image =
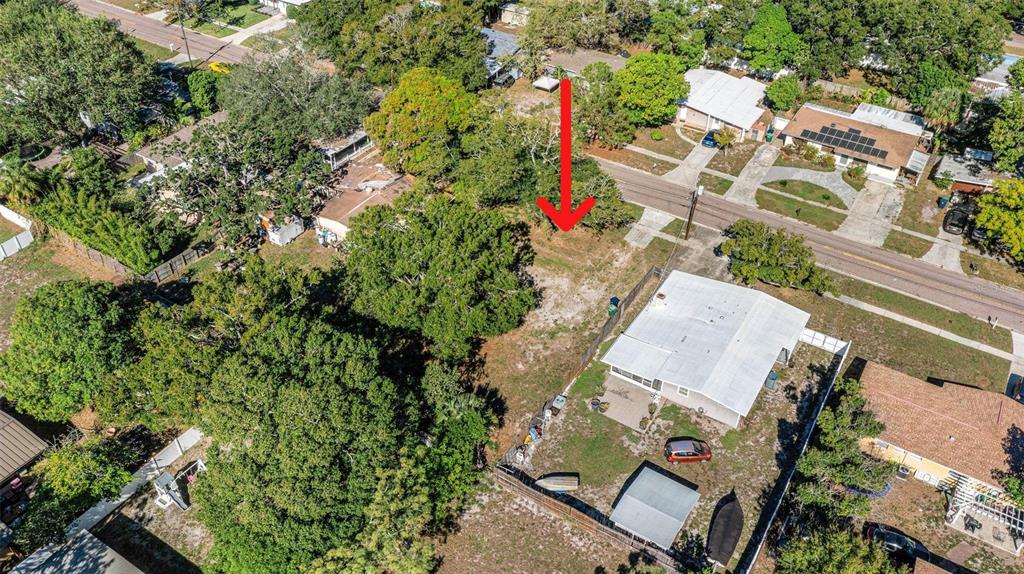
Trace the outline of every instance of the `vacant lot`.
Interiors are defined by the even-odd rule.
[[[719,150],[714,157],[707,165],[708,168],[736,176],[741,172],[743,168],[750,160],[759,146],[762,145],[758,142],[742,142],[729,147],[727,150]]]
[[[926,380],[930,378],[961,383],[989,390],[1002,391],[1009,372],[1009,362],[1002,359],[881,316],[845,304],[837,300],[802,291],[758,285],[757,288],[811,313],[808,327],[853,342],[853,355],[878,362],[918,378]]]
[[[961,264],[965,272],[975,275],[992,282],[1008,286],[1017,289],[1024,290],[1024,271],[1003,262],[994,260],[964,251],[961,255]],[[970,268],[973,263],[974,269]]]
[[[273,264],[285,264],[306,269],[327,269],[338,260],[339,255],[337,249],[324,247],[318,244],[313,230],[307,230],[288,245],[279,246],[266,242],[261,245],[259,253],[264,260]]]
[[[886,249],[916,258],[924,257],[934,244],[931,242],[915,236],[896,230],[891,230],[886,238],[882,246]]]
[[[980,574],[1009,574],[1024,571],[1024,559],[1016,559],[998,552],[985,544],[946,526],[944,521],[945,509],[945,496],[936,489],[921,481],[911,479],[904,481],[895,481],[894,487],[888,495],[874,501],[868,520],[890,525],[921,541],[929,550],[940,556],[944,556],[954,547],[960,544],[970,545],[976,552],[963,565]]]
[[[937,235],[945,212],[937,207],[938,197],[949,193],[940,189],[928,178],[920,178],[916,186],[904,189],[904,204],[896,222],[899,226],[931,236]]]
[[[833,231],[839,227],[846,218],[845,214],[834,211],[797,199],[760,189],[756,193],[755,197],[759,208],[764,209],[802,221],[828,231]]]
[[[667,469],[696,486],[701,498],[687,524],[687,529],[703,538],[708,530],[713,510],[720,499],[735,489],[746,518],[736,557],[742,552],[762,510],[763,495],[773,487],[782,467],[794,458],[799,435],[817,395],[829,376],[832,354],[802,345],[795,355],[792,368],[781,369],[779,385],[773,390],[763,390],[740,429],[734,431],[689,410],[664,401],[653,425],[644,433],[636,432],[589,408],[587,404],[607,372],[607,366],[596,361],[571,389],[564,418],[550,429],[531,459],[537,476],[552,472],[579,472],[581,484],[577,497],[606,514],[610,513],[614,501],[627,477],[646,461]],[[706,463],[670,465],[665,462],[662,453],[665,440],[673,436],[698,436],[710,444],[714,457]]]

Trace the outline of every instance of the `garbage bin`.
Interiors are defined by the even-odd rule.
[[[949,203],[950,199],[949,196],[939,196],[937,203],[938,203],[938,207],[942,209],[946,208]]]

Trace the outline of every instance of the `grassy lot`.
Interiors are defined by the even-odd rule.
[[[594,388],[604,380],[605,366],[595,362],[570,391],[564,418],[551,428],[532,457],[538,475],[550,472],[579,472],[581,484],[577,497],[607,514],[626,478],[645,462],[662,467],[696,486],[702,496],[688,523],[688,530],[702,534],[707,531],[715,504],[734,488],[747,517],[737,550],[742,551],[757,521],[764,492],[771,489],[779,474],[782,463],[795,457],[795,444],[813,396],[818,392],[827,375],[832,355],[810,347],[802,347],[794,357],[794,366],[781,371],[780,384],[772,391],[763,391],[740,430],[730,430],[687,409],[665,401],[649,431],[640,434],[587,407],[587,402],[594,394]],[[674,436],[697,436],[708,442],[715,455],[707,463],[670,465],[664,461],[662,450],[665,439]]]
[[[926,178],[921,178],[915,187],[904,189],[904,204],[896,222],[899,226],[928,235],[934,236],[938,234],[942,221],[943,211],[936,206],[939,196],[949,194],[937,188],[931,180]]]
[[[880,287],[844,275],[834,274],[839,292],[850,297],[900,314],[1005,351],[1012,351],[1012,341],[1010,331],[1004,328],[993,329],[986,323],[959,312],[953,311]]]
[[[851,69],[846,76],[834,78],[832,81],[836,83],[862,89],[867,89],[871,87],[869,83],[866,80],[862,71],[858,69]]]
[[[926,254],[934,244],[931,242],[909,234],[896,230],[892,230],[886,237],[882,247],[890,250],[916,258],[920,258]]]
[[[678,166],[672,163],[648,156],[638,152],[623,148],[621,149],[607,149],[594,146],[587,149],[588,154],[599,157],[631,167],[652,173],[656,175],[663,175]]]
[[[129,35],[129,39],[135,44],[149,60],[156,62],[166,60],[172,58],[178,54],[178,53],[166,47],[151,43]]]
[[[846,215],[804,201],[759,189],[756,193],[756,199],[758,207],[805,222],[828,231],[832,231],[838,228],[846,218]]]
[[[1009,363],[992,355],[966,347],[954,342],[898,322],[845,304],[837,300],[802,291],[760,285],[756,287],[812,314],[808,327],[853,343],[853,355],[875,361],[921,379],[933,378],[958,382],[988,390],[1002,391],[1009,371]]]
[[[694,146],[690,143],[680,138],[672,125],[667,125],[660,128],[642,128],[637,131],[633,144],[655,152],[682,160],[690,153]],[[659,141],[652,139],[651,133],[655,131],[661,132],[663,138]]]
[[[21,233],[23,229],[4,218],[0,217],[0,243],[4,242],[13,237]]]
[[[842,173],[842,177],[845,182],[849,185],[855,189],[859,191],[863,189],[865,185],[867,180],[866,175],[858,178],[853,176],[849,170],[844,170]]]
[[[1017,289],[1024,290],[1024,271],[1005,263],[967,252],[961,252],[961,265],[966,273],[975,275],[992,282],[1004,285]],[[977,267],[976,272],[972,272],[969,266],[973,263]]]
[[[701,173],[698,180],[698,185],[703,185],[706,191],[720,195],[724,195],[732,185],[733,181],[729,180],[707,173]]]
[[[328,269],[338,258],[338,253],[335,249],[322,247],[316,242],[314,230],[308,230],[286,246],[279,246],[266,242],[261,245],[259,252],[263,259],[273,264],[286,264],[306,269]]]
[[[250,48],[256,48],[261,46],[265,43],[269,43],[272,49],[276,51],[283,48],[291,41],[297,37],[299,28],[298,26],[290,25],[267,34],[260,34],[247,38],[241,42],[241,45]]]
[[[247,3],[242,3],[229,8],[224,14],[217,17],[216,19],[223,22],[240,29],[248,28],[269,18],[270,17],[257,11],[259,6]]]
[[[961,565],[975,572],[989,574],[1008,574],[1021,572],[1024,567],[1024,559],[997,554],[991,547],[945,525],[945,497],[940,491],[921,481],[912,479],[905,481],[894,481],[894,487],[888,495],[874,500],[867,520],[894,526],[920,541],[932,552],[942,557],[958,544],[967,543],[977,551]]]
[[[158,0],[104,0],[106,3],[142,14],[148,14],[159,10],[160,6]]]
[[[784,148],[778,156],[774,164],[775,166],[796,168],[827,172],[833,171],[833,169],[821,165],[813,161],[807,160],[794,151]]]
[[[837,197],[828,189],[822,186],[812,183],[800,180],[781,180],[763,184],[767,187],[817,203],[841,209],[847,209],[845,203]]]
[[[719,150],[707,165],[708,168],[736,176],[741,172],[743,168],[750,160],[759,146],[760,142],[744,142],[735,144],[727,150]]]
[[[74,257],[58,248],[57,242],[36,240],[31,246],[0,262],[0,348],[6,348],[8,333],[17,301],[28,295],[41,286],[51,282],[84,277],[85,273],[71,266],[69,258]]]
[[[230,26],[225,25],[209,20],[194,19],[185,21],[185,26],[190,29],[197,32],[218,38],[222,38],[230,35],[238,31],[238,30]]]

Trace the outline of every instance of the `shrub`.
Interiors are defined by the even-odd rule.
[[[836,159],[834,155],[830,154],[820,154],[815,161],[821,166],[830,169],[835,169]]]
[[[661,131],[657,130],[653,130],[650,135],[650,138],[655,141],[661,141],[664,139],[664,135]]]
[[[819,150],[813,146],[804,144],[800,150],[800,152],[803,158],[808,161],[814,161],[818,158],[819,154]]]
[[[221,81],[226,77],[211,70],[195,70],[188,75],[187,80],[188,87],[194,108],[199,111],[200,117],[205,117],[219,110],[218,97]]]
[[[773,110],[780,111],[786,111],[792,108],[801,96],[802,90],[799,81],[796,76],[790,75],[785,75],[776,80],[766,89],[765,93]]]
[[[848,169],[849,176],[857,180],[864,179],[866,176],[866,168],[865,164],[857,163]]]
[[[720,252],[729,258],[729,270],[738,279],[748,285],[761,281],[769,284],[812,291],[820,294],[826,292],[836,293],[833,278],[817,266],[813,252],[804,243],[804,238],[796,234],[789,234],[782,230],[774,230],[765,224],[748,220],[739,220],[726,231],[729,238],[719,246]]]

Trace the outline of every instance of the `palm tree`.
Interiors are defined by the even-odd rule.
[[[722,129],[717,130],[713,137],[716,144],[723,149],[724,154],[727,155],[727,150],[735,143],[737,135],[735,131],[727,127],[720,128]]]
[[[964,92],[958,88],[948,87],[937,90],[930,95],[922,110],[923,114],[928,118],[931,125],[937,128],[947,128],[959,123],[964,100]]]
[[[31,164],[15,157],[6,159],[0,169],[0,198],[12,204],[27,205],[33,203],[41,197],[45,186],[44,177]]]

